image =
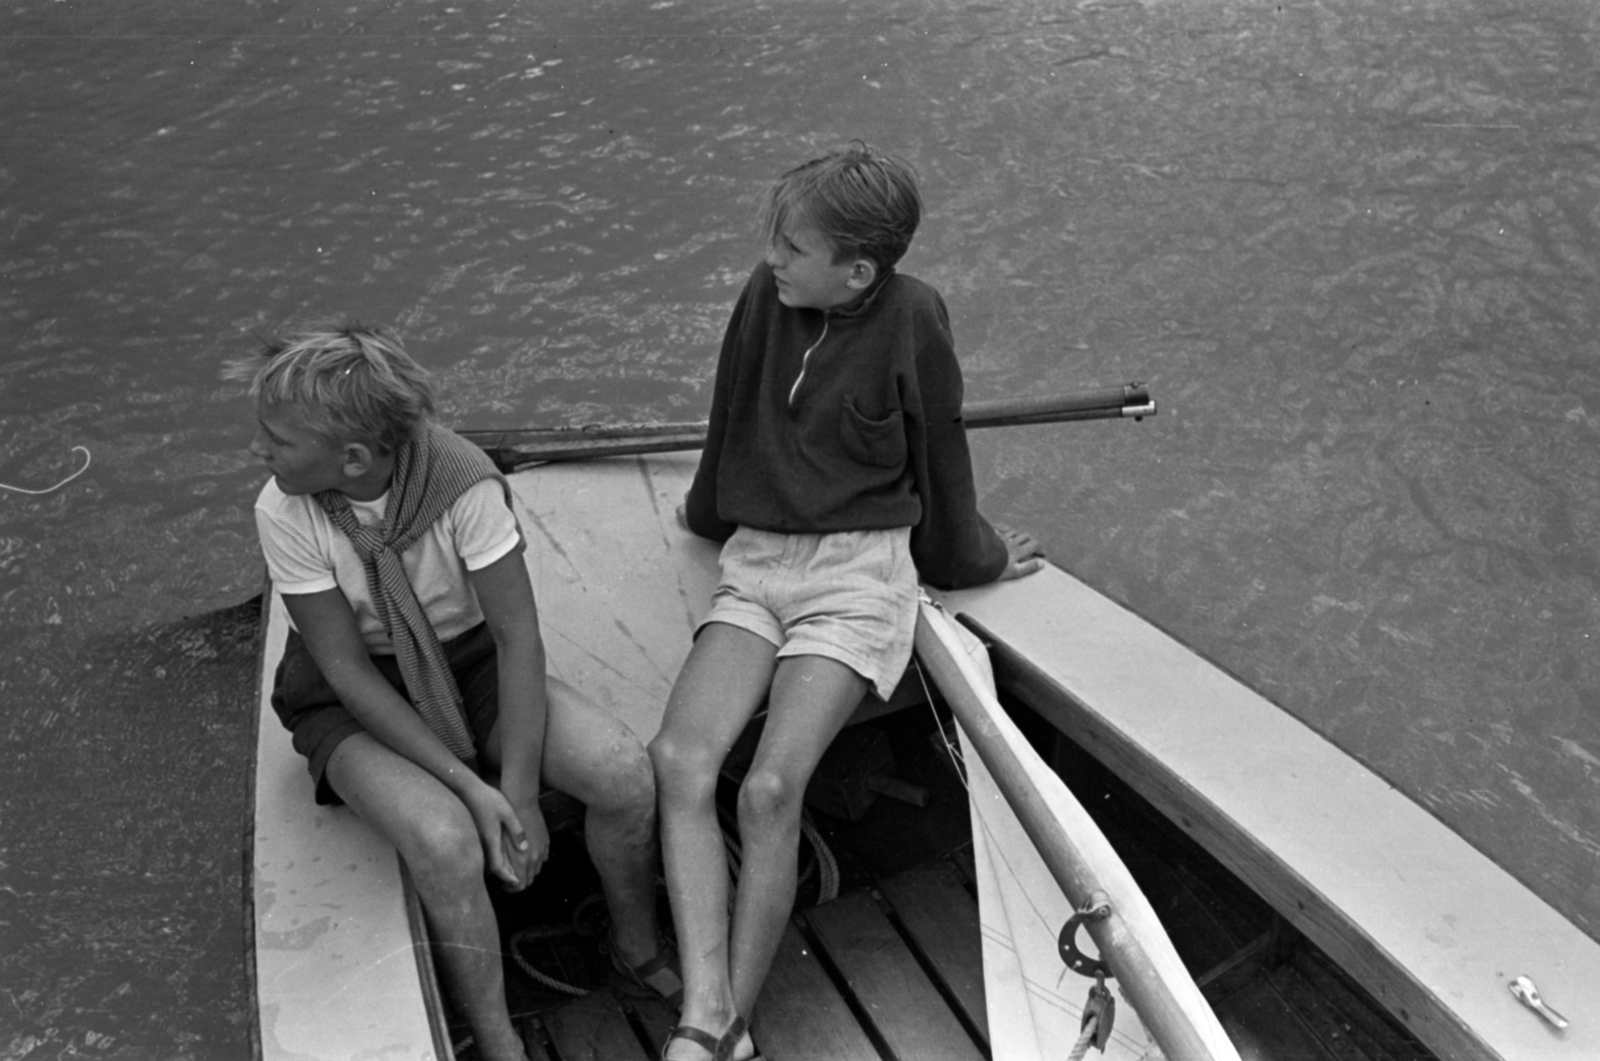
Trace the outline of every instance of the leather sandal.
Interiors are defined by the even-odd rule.
[[[731,1061],[733,1052],[743,1037],[747,1024],[743,1017],[736,1017],[720,1038],[698,1028],[686,1025],[679,1025],[672,1030],[662,1047],[661,1055],[664,1060],[666,1052],[674,1040],[683,1039],[689,1041],[708,1051],[712,1061]],[[744,1061],[763,1061],[761,1054],[757,1053]]]
[[[733,1053],[745,1033],[748,1024],[744,1017],[740,1016],[735,1018],[723,1035],[713,1054],[713,1061],[732,1061]],[[754,1052],[746,1061],[764,1061],[758,1051]]]
[[[631,996],[658,998],[676,1010],[682,1010],[683,990],[680,960],[675,946],[664,937],[660,942],[660,948],[655,956],[636,966],[627,965],[619,954],[613,937],[608,948],[613,972],[614,987]],[[699,1040],[684,1035],[698,1044]]]
[[[721,1046],[721,1040],[709,1033],[696,1027],[685,1025],[678,1025],[670,1032],[661,1049],[661,1058],[666,1061],[666,1053],[674,1041],[683,1039],[691,1042],[705,1049],[714,1060]]]

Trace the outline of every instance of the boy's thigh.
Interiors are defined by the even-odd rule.
[[[476,828],[464,805],[443,783],[417,764],[394,751],[363,730],[340,741],[327,757],[326,780],[353,811],[410,858],[416,858],[417,845],[429,838],[443,837],[453,832],[476,843]]]
[[[342,794],[328,776],[327,766],[334,752],[353,735],[366,732],[321,673],[299,634],[291,631],[276,677],[272,706],[291,736],[294,749],[306,759],[319,804],[341,803]],[[464,698],[463,709],[480,755],[486,745],[497,716],[497,672],[494,642],[484,623],[441,646]],[[408,695],[398,661],[392,656],[372,656],[370,660],[379,673],[402,697]]]
[[[889,530],[850,532],[822,536],[815,553],[792,589],[778,601],[779,614],[785,625],[786,638],[778,653],[780,661],[797,657],[820,656],[841,663],[861,676],[881,699],[889,699],[911,658],[919,596],[915,567],[910,554],[908,527]]]
[[[768,713],[751,769],[753,773],[774,773],[797,779],[803,784],[869,689],[867,680],[854,668],[826,655],[789,655],[780,661],[773,680]]]
[[[550,674],[546,680],[547,695],[546,728],[541,777],[545,785],[590,804],[633,795],[641,798],[653,798],[653,775],[643,744],[630,728],[573,686]]]

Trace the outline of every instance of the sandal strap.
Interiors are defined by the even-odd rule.
[[[743,1037],[747,1024],[746,1018],[737,1015],[717,1044],[713,1052],[713,1061],[730,1061],[734,1051]]]
[[[640,989],[662,999],[672,1008],[681,1008],[683,996],[682,976],[677,967],[679,960],[675,947],[664,938],[656,955],[637,966],[628,966],[618,953],[613,939],[609,948],[613,969],[626,980],[625,992]],[[665,989],[650,982],[650,978],[663,973],[670,980]]]
[[[715,1058],[721,1046],[721,1040],[704,1030],[689,1025],[677,1025],[669,1034],[662,1047],[662,1053],[663,1057],[673,1041],[683,1039],[691,1042],[706,1050]]]
[[[624,968],[633,976],[642,981],[665,969],[670,969],[673,959],[670,947],[665,946],[653,957],[642,964]]]

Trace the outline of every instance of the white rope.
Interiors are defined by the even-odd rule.
[[[0,482],[0,489],[32,496],[41,496],[54,492],[72,481],[84,473],[92,463],[92,457],[87,447],[79,445],[72,447],[72,452],[83,451],[85,458],[83,466],[52,486],[42,489],[33,489],[16,486]]]
[[[1098,1014],[1091,1013],[1086,1019],[1081,1034],[1068,1056],[1067,1061],[1082,1061],[1095,1036],[1098,1025]]]
[[[557,992],[577,997],[587,994],[588,990],[559,980],[539,971],[521,954],[521,945],[530,941],[554,939],[570,935],[589,935],[581,923],[585,910],[602,901],[600,894],[595,893],[582,900],[573,912],[569,924],[536,926],[525,928],[513,934],[507,942],[512,957],[521,970],[537,983],[541,984]]]
[[[543,934],[533,930],[524,930],[513,935],[509,942],[512,956],[523,972],[536,982],[557,992],[576,997],[580,997],[589,993],[586,989],[560,981],[543,973],[533,966],[521,953],[518,944],[525,938],[538,938]]]
[[[807,865],[797,880],[797,884],[805,884],[813,871],[820,872],[818,905],[838,897],[841,876],[836,858],[814,823],[808,811],[802,810],[801,827],[802,837],[810,843],[815,860],[814,864]],[[737,837],[737,825],[732,813],[719,804],[717,808],[723,843],[727,858],[730,882],[736,886],[742,861],[742,847]],[[730,906],[735,898],[730,891]]]
[[[830,901],[838,896],[840,877],[836,859],[812,821],[809,814],[803,812],[801,826],[803,834],[811,843],[821,874],[819,889],[818,905]]]

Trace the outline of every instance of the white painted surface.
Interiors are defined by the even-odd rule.
[[[511,476],[520,519],[528,541],[527,558],[540,613],[549,671],[594,697],[647,741],[656,734],[669,692],[692,643],[694,626],[706,610],[717,580],[719,547],[679,526],[674,513],[692,480],[698,453],[635,458],[614,458],[545,466]]]
[[[970,616],[1043,669],[1102,725],[1138,747],[1186,785],[1196,813],[1253,837],[1275,864],[1236,868],[1242,875],[1283,880],[1337,912],[1340,924],[1284,913],[1339,961],[1405,970],[1413,983],[1392,989],[1414,1000],[1426,995],[1446,1017],[1422,1037],[1446,1056],[1481,1056],[1533,1061],[1600,1059],[1600,946],[1506,872],[1410,800],[1296,719],[1132,613],[1054,567],[1024,580],[948,595],[947,606]],[[1520,974],[1533,978],[1547,1003],[1572,1020],[1569,1030],[1558,1032],[1513,998],[1508,985]]]
[[[378,1057],[388,1061],[435,1061],[436,1055],[406,911],[396,852],[345,808],[316,807],[306,767],[269,704],[272,681],[288,627],[282,600],[274,593],[267,631],[257,759],[256,808],[252,885],[255,908],[255,954],[260,1035],[263,1061],[340,1061]]]

